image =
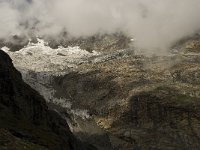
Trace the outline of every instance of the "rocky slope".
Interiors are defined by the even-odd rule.
[[[41,47],[41,43],[35,45],[31,48],[25,48],[15,53],[5,50],[13,59],[15,65],[22,73],[24,79],[28,83],[42,94],[48,102],[51,109],[56,109],[68,121],[71,131],[82,140],[86,140],[100,149],[130,150],[134,149],[143,150],[167,150],[181,150],[186,149],[199,150],[200,136],[200,114],[199,110],[200,106],[200,66],[199,62],[200,52],[200,36],[197,35],[183,40],[173,47],[170,54],[163,56],[146,56],[138,54],[134,48],[118,50],[101,50],[90,52],[81,49],[75,50],[73,54],[69,53],[73,48],[68,48],[54,49],[47,47]]]
[[[0,49],[0,149],[5,150],[22,150],[26,149],[33,150],[68,150],[97,149],[92,146],[83,143],[76,139],[72,133],[70,132],[69,127],[65,120],[60,117],[55,111],[49,110],[43,97],[40,95],[28,85],[23,82],[21,74],[15,69],[9,56]]]
[[[77,39],[78,38],[69,37],[65,32],[55,37],[39,37],[41,38],[48,42],[50,47],[55,49],[61,46],[66,48],[67,47],[72,46],[70,47],[78,46],[82,49],[84,49],[90,52],[95,51],[114,51],[117,49],[121,49],[128,48],[131,41],[131,39],[127,37],[123,34],[122,33],[108,34],[104,35],[98,34],[91,37],[81,37]],[[15,35],[7,39],[0,39],[0,47],[6,46],[10,48],[11,51],[17,51],[21,49],[28,44],[29,40],[30,40],[35,43],[37,43],[37,37],[30,35],[29,34],[29,39],[25,36],[19,36]]]

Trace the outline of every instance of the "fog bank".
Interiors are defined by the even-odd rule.
[[[28,36],[32,34],[40,36],[56,36],[65,30],[71,37],[85,37],[94,35],[100,33],[100,34],[121,32],[136,39],[134,44],[139,48],[147,51],[160,52],[165,52],[173,43],[182,38],[198,32],[200,28],[200,0],[129,0],[62,0],[0,0],[0,38],[6,38],[13,35],[23,35]]]

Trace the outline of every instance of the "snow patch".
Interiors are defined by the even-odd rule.
[[[10,50],[11,49],[5,46],[0,49],[4,51],[5,51],[7,54]]]

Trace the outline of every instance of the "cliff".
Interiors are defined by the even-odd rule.
[[[22,76],[14,67],[10,58],[7,54],[0,50],[0,149],[11,150],[22,150],[26,149],[33,150],[80,150],[96,149],[95,148],[79,141],[73,135],[70,131],[68,125],[65,120],[60,117],[56,112],[49,110],[43,97],[40,95],[22,80]]]

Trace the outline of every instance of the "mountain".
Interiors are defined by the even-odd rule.
[[[38,92],[34,90],[22,80],[21,74],[13,66],[11,58],[4,52],[0,49],[0,149],[11,150],[26,150],[24,149],[33,150],[90,150],[97,149],[85,143],[78,141],[71,132],[68,125],[64,119],[62,119],[58,113],[48,108],[44,99]]]
[[[30,44],[16,52],[12,52],[4,47],[4,51],[8,53],[13,60],[14,65],[22,74],[24,81],[44,96],[50,109],[56,110],[67,120],[71,130],[81,141],[88,142],[102,150],[109,150],[113,149],[122,150],[149,150],[153,149],[166,150],[185,150],[190,149],[195,150],[199,150],[200,136],[200,71],[200,36],[196,35],[182,40],[172,47],[168,54],[159,56],[155,55],[144,55],[135,48],[129,47],[120,48],[107,41],[113,49],[106,50],[106,42],[94,51],[81,49],[80,47],[70,47],[66,48],[62,47],[57,48],[53,48],[47,45],[39,39],[38,43]],[[94,48],[90,38],[87,42],[83,42],[86,47]],[[99,42],[97,37],[94,43]]]

